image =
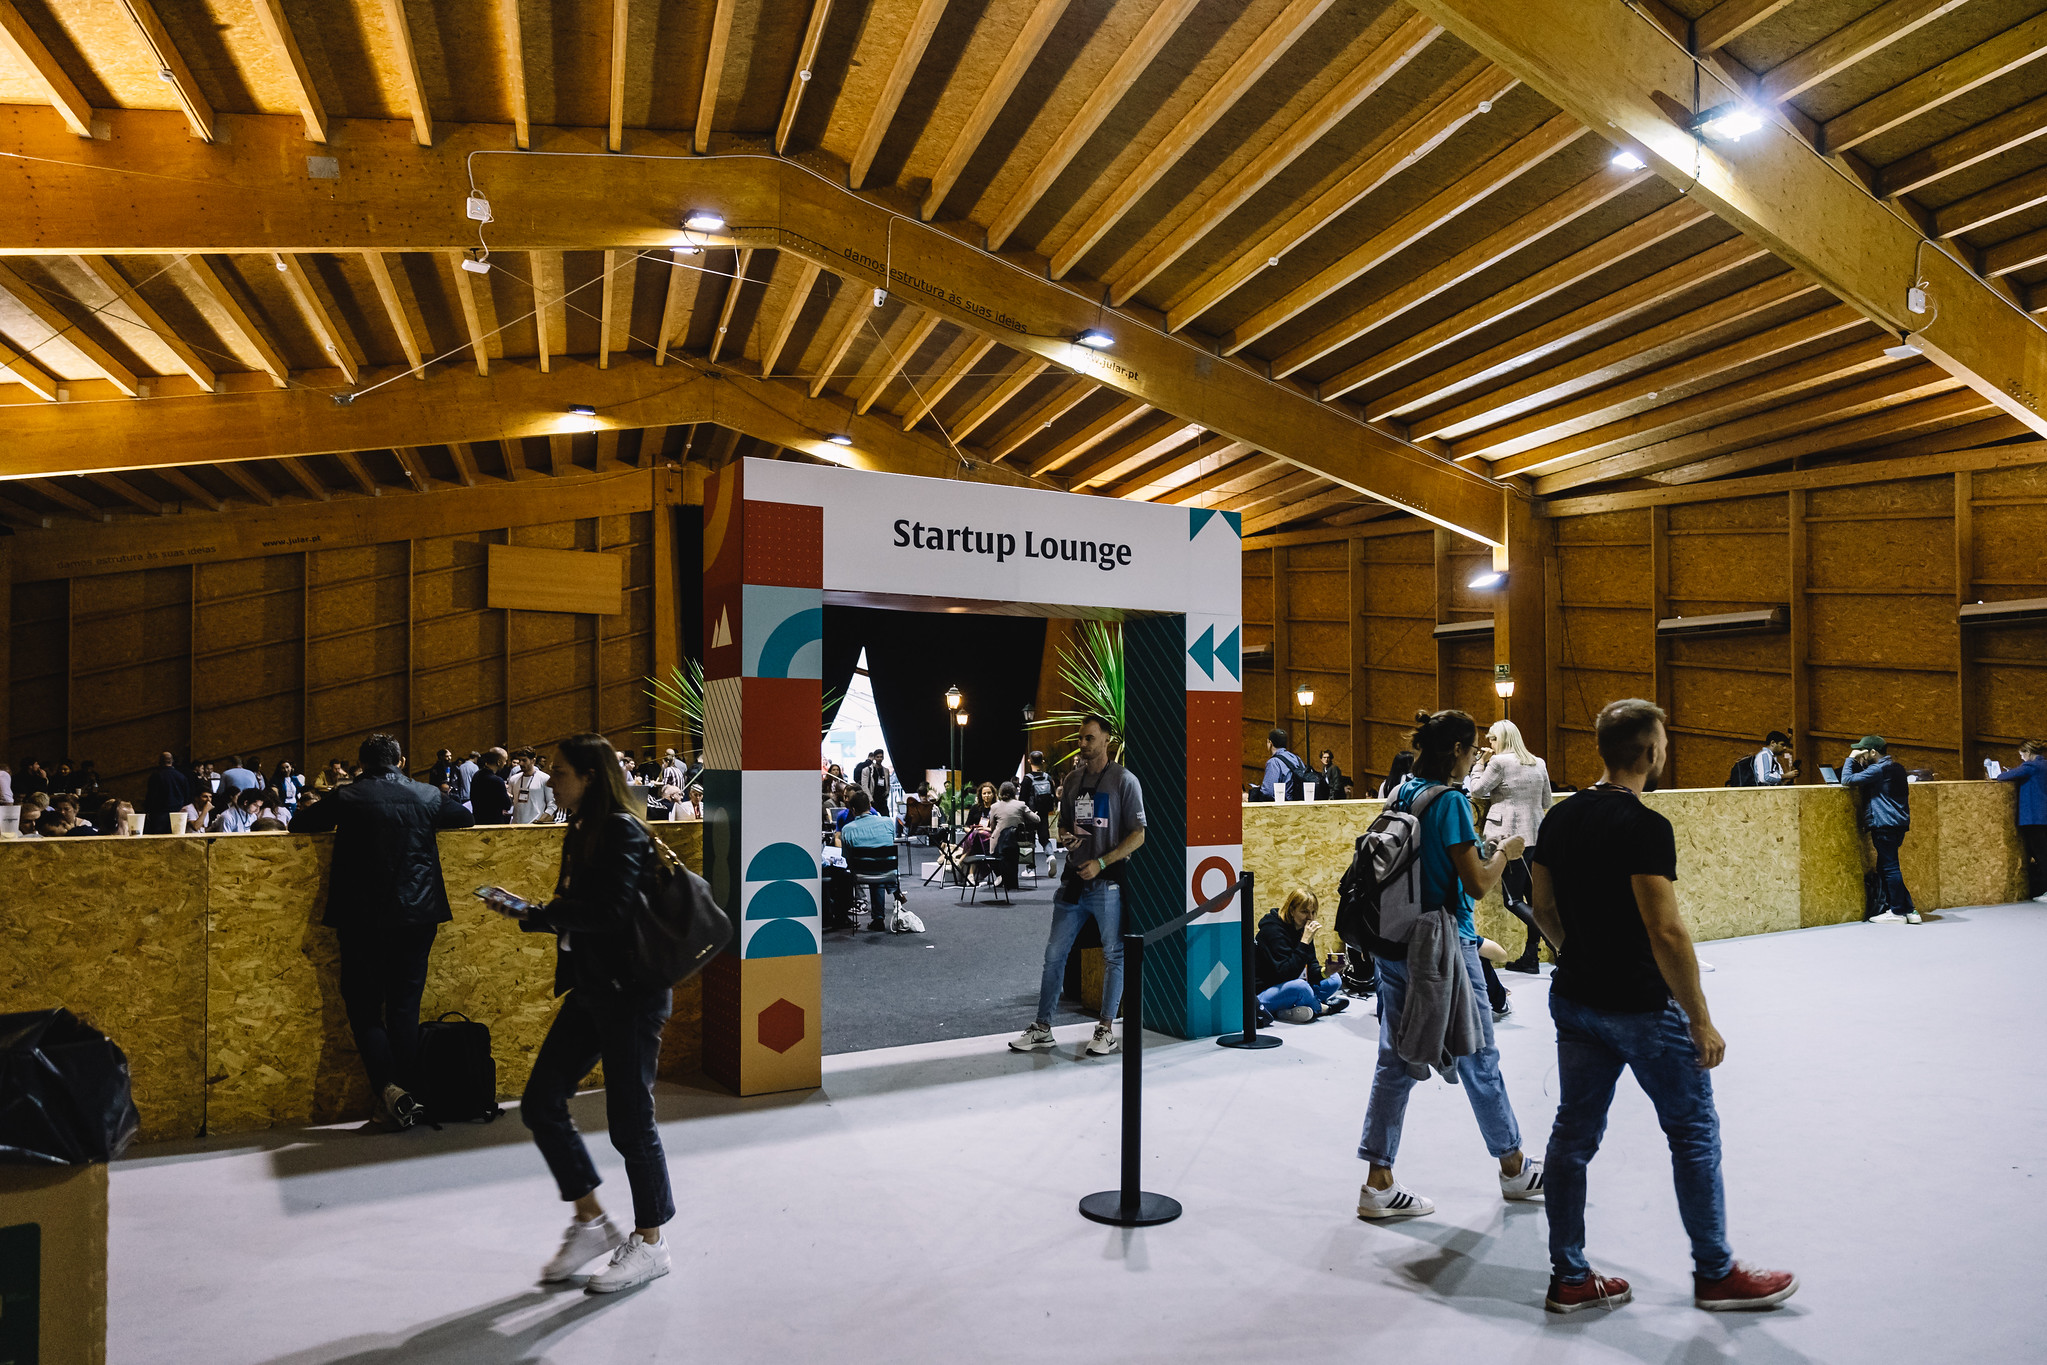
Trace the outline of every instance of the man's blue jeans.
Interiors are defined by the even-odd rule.
[[[1598,1149],[1621,1070],[1630,1069],[1655,1109],[1670,1146],[1677,1201],[1692,1247],[1697,1274],[1715,1280],[1731,1272],[1733,1255],[1727,1239],[1718,1122],[1708,1070],[1700,1066],[1685,1011],[1674,1002],[1662,1011],[1641,1013],[1608,1012],[1582,1005],[1551,991],[1550,1009],[1558,1031],[1559,1105],[1545,1160],[1546,1198],[1553,1269],[1560,1279],[1577,1284],[1590,1273],[1584,1253],[1587,1166]]]
[[[1276,1014],[1280,1010],[1303,1006],[1318,1010],[1329,999],[1342,989],[1341,976],[1333,975],[1317,982],[1298,978],[1267,989],[1257,995],[1258,1002],[1268,1011]]]
[[[1378,1055],[1358,1156],[1372,1164],[1391,1168],[1397,1155],[1409,1092],[1415,1083],[1393,1045],[1409,981],[1405,961],[1376,960],[1379,1025]],[[1490,1013],[1482,1003],[1483,1043],[1478,1052],[1457,1059],[1457,1072],[1491,1156],[1501,1157],[1518,1149],[1522,1141],[1501,1073]],[[1473,990],[1481,990],[1483,979],[1476,942],[1462,941],[1467,971]]]
[[[1875,853],[1877,874],[1885,909],[1903,916],[1913,912],[1913,903],[1902,875],[1898,851],[1907,831],[1900,829],[1880,829],[1869,831]]]
[[[1051,930],[1045,954],[1036,1021],[1050,1024],[1063,983],[1066,962],[1084,921],[1091,916],[1096,921],[1102,941],[1105,972],[1099,1019],[1114,1020],[1123,992],[1124,959],[1120,925],[1121,911],[1120,885],[1101,876],[1082,884],[1078,902],[1068,900],[1064,889],[1054,896]]]

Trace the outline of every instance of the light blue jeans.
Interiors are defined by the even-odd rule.
[[[1312,983],[1300,977],[1268,989],[1256,996],[1259,1002],[1267,1011],[1277,1014],[1279,1010],[1302,1006],[1318,1010],[1324,1003],[1342,989],[1341,976],[1334,975]]]
[[[1391,1168],[1397,1155],[1409,1092],[1415,1083],[1393,1045],[1408,983],[1405,961],[1376,960],[1380,1044],[1358,1155],[1372,1164]],[[1498,1158],[1518,1149],[1522,1141],[1501,1073],[1490,1013],[1481,1000],[1479,1011],[1483,1029],[1483,1044],[1477,1052],[1457,1059],[1457,1072],[1491,1156]],[[1482,989],[1483,976],[1476,943],[1461,939],[1467,973],[1473,989]]]
[[[1053,900],[1052,925],[1045,955],[1036,1022],[1049,1024],[1061,993],[1067,960],[1084,921],[1091,916],[1096,922],[1102,939],[1105,971],[1099,1019],[1114,1020],[1123,992],[1124,959],[1120,925],[1121,911],[1120,885],[1100,876],[1084,884],[1077,902],[1066,900],[1063,889]]]

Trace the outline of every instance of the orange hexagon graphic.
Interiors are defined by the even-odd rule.
[[[806,1014],[802,1007],[785,998],[779,998],[758,1014],[758,1040],[761,1045],[779,1054],[784,1053],[804,1039],[806,1030]]]

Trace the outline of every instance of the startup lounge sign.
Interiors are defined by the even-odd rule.
[[[1085,609],[1236,614],[1241,611],[1240,538],[1231,520],[1190,508],[961,480],[934,479],[823,466],[749,460],[744,476],[748,500],[814,505],[823,511],[824,582],[832,593]]]

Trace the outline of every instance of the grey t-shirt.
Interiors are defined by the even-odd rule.
[[[1143,829],[1146,824],[1139,781],[1121,765],[1110,761],[1099,774],[1090,774],[1078,767],[1066,777],[1062,786],[1059,819],[1060,829],[1082,836],[1069,853],[1067,867],[1075,870],[1069,880],[1077,877],[1077,867],[1088,859],[1104,857],[1134,829]],[[1120,884],[1127,874],[1127,861],[1111,864],[1103,875]]]

